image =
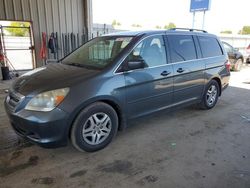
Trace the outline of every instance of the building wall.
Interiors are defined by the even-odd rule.
[[[246,35],[240,35],[226,34],[222,34],[218,36],[222,42],[223,41],[224,41],[228,43],[234,47],[234,48],[238,48],[241,53],[242,53],[244,57],[247,57],[249,54],[246,49],[250,43],[250,36]]]
[[[44,61],[39,57],[39,53],[41,46],[42,32],[46,32],[48,37],[52,32],[57,32],[59,37],[58,44],[60,49],[58,54],[60,58],[64,56],[63,51],[63,42],[61,38],[63,34],[67,35],[74,34],[80,37],[84,36],[88,38],[88,33],[91,33],[92,17],[92,9],[91,0],[0,0],[0,20],[23,21],[32,21],[32,28],[34,36],[35,56],[37,66],[40,66],[44,64]],[[48,53],[48,59],[55,57],[52,54]],[[80,40],[80,45],[85,41]]]

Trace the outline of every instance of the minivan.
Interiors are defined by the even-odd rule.
[[[110,34],[95,38],[86,43],[58,62],[35,69],[23,75],[13,83],[5,100],[5,108],[12,126],[17,134],[43,147],[55,147],[64,146],[70,141],[75,148],[81,151],[93,152],[102,149],[112,141],[118,130],[124,130],[130,120],[166,109],[193,104],[197,104],[203,109],[210,109],[214,107],[223,90],[228,86],[230,74],[230,67],[227,54],[221,42],[217,37],[202,30],[176,28],[169,30],[125,32]]]

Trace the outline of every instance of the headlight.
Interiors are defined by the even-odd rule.
[[[39,94],[33,98],[29,102],[26,106],[25,108],[26,110],[39,111],[50,111],[52,110],[62,102],[69,91],[69,88],[62,88],[64,89],[60,89],[44,92],[40,94]]]

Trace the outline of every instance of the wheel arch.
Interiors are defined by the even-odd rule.
[[[99,100],[95,102],[103,102],[109,105],[116,111],[118,118],[119,125],[118,126],[118,130],[122,130],[124,129],[126,124],[125,122],[125,118],[124,113],[123,113],[120,105],[118,105],[118,103],[110,99],[101,99],[103,100]]]
[[[111,97],[107,96],[100,96],[86,101],[78,106],[74,111],[69,119],[69,125],[70,125],[67,130],[68,138],[70,138],[70,137],[72,126],[75,120],[81,111],[88,106],[92,104],[97,102],[101,102],[105,103],[109,105],[116,111],[118,118],[119,123],[118,128],[118,130],[124,130],[126,126],[126,118],[122,110],[121,105],[119,102]]]
[[[244,62],[244,58],[242,54],[238,54],[237,53],[235,62],[237,62],[237,60],[241,59],[242,61],[243,62]]]
[[[219,85],[219,96],[221,96],[222,90],[222,86],[221,79],[218,77],[215,77],[211,78],[211,79],[208,83],[212,80],[215,80]]]

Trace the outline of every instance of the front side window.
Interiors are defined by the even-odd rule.
[[[178,62],[192,60],[197,58],[196,50],[195,47],[193,39],[193,37],[189,35],[169,35],[168,38],[170,45],[170,50],[172,62]]]
[[[142,60],[145,62],[146,66],[151,67],[162,65],[166,64],[166,54],[164,42],[162,36],[158,35],[159,36],[155,36],[149,37],[140,42],[127,57],[127,61],[131,61]]]
[[[216,38],[210,37],[200,36],[198,37],[202,53],[204,58],[211,57],[213,57],[223,55],[222,50]]]
[[[94,68],[101,69],[113,62],[113,61],[124,48],[129,44],[133,37],[108,36],[104,37],[99,37],[92,40],[73,52],[65,58],[62,61],[63,64],[73,65],[85,67],[90,68]]]

